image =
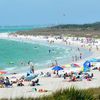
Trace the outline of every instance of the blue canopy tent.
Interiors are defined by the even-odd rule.
[[[59,66],[54,66],[52,69],[52,70],[57,71],[57,75],[58,75],[58,71],[61,70],[63,70],[63,68]]]
[[[100,62],[100,59],[97,59],[97,62]]]
[[[89,60],[88,60],[83,64],[85,73],[86,72],[89,71],[91,66],[91,62],[100,62],[100,59],[93,58]]]
[[[87,61],[94,62],[100,62],[100,59],[93,58]]]
[[[51,69],[56,71],[63,70],[63,68],[59,66],[55,66]]]
[[[83,64],[84,68],[84,72],[86,72],[90,70],[91,65],[90,61],[87,61]]]
[[[97,59],[95,58],[93,58],[87,61],[93,62],[97,62]]]

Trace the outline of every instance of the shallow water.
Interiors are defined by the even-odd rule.
[[[35,65],[35,69],[39,69],[46,68],[52,64],[53,62],[54,64],[56,59],[59,64],[66,64],[72,61],[72,55],[77,55],[78,57],[80,52],[76,49],[78,48],[67,46],[55,44],[49,44],[46,42],[44,42],[34,41],[30,43],[26,42],[20,42],[12,40],[6,40],[0,39],[0,69],[11,71],[22,71],[20,70],[24,71],[27,70],[28,66],[28,64],[27,64],[30,59],[34,64]],[[81,51],[84,55],[83,54],[83,58],[90,55],[89,51],[85,50],[86,49],[81,49]]]

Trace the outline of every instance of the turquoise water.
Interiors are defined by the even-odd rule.
[[[76,50],[78,49],[74,47],[74,48],[67,46],[60,45],[54,44],[51,45],[45,42],[33,41],[32,43],[24,42],[20,42],[12,40],[6,40],[0,39],[0,69],[11,71],[18,71],[23,70],[23,71],[27,70],[28,66],[27,64],[30,59],[34,64],[35,65],[35,69],[39,69],[46,68],[52,64],[50,63],[55,63],[55,60],[57,60],[59,64],[64,64],[65,62],[65,64],[69,63],[72,59],[72,55],[79,55],[79,51]],[[90,55],[89,51],[82,49],[81,48],[81,53],[82,51],[84,55],[83,57],[89,56]],[[50,49],[50,53],[49,51]]]
[[[33,25],[31,26],[0,26],[0,33],[11,32],[21,31],[30,30],[37,28],[42,28],[47,26],[45,25],[40,26],[42,25]]]
[[[25,71],[29,69],[28,64],[27,64],[30,59],[34,64],[35,65],[35,69],[39,69],[46,68],[52,64],[53,62],[54,64],[56,59],[59,65],[60,64],[66,64],[71,62],[72,60],[72,55],[74,56],[77,55],[78,57],[80,52],[78,52],[76,47],[71,47],[63,45],[51,44],[51,45],[47,43],[42,41],[43,42],[35,41],[31,42],[31,43],[23,41],[24,42],[11,40],[6,40],[0,39],[0,70],[15,71],[13,72]],[[0,27],[0,33],[7,32],[13,32],[27,30],[31,30],[35,28],[38,28],[45,27],[47,26],[42,26],[36,25],[38,26],[4,26]],[[88,56],[92,54],[88,51],[84,49],[81,49],[81,51],[83,54],[83,58],[84,58]],[[50,49],[50,54],[49,52]]]
[[[62,45],[53,44],[51,45],[45,42],[34,41],[30,43],[25,41],[23,42],[11,40],[6,40],[0,39],[0,70],[15,71],[25,71],[29,68],[27,63],[31,60],[34,64],[35,65],[35,69],[39,69],[46,68],[52,64],[53,62],[54,64],[56,59],[59,65],[60,64],[66,64],[72,61],[72,55],[76,55],[79,56],[79,51],[78,53],[77,48],[73,47],[66,46]],[[13,32],[27,30],[31,30],[35,28],[40,28],[45,27],[47,26],[42,26],[38,25],[36,26],[1,26],[0,29],[0,33],[7,32]],[[81,48],[81,53],[82,51],[84,55],[83,58],[90,55],[89,51],[82,49]],[[50,54],[49,52],[50,49]]]

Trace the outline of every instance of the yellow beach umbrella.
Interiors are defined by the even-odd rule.
[[[65,64],[67,65],[63,65],[62,68],[70,68],[72,66],[69,64]]]
[[[79,69],[80,71],[84,71],[84,67],[80,67]]]

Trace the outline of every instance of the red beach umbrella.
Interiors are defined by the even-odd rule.
[[[0,74],[6,74],[8,72],[0,70]]]
[[[71,64],[72,67],[81,67],[77,64]]]

